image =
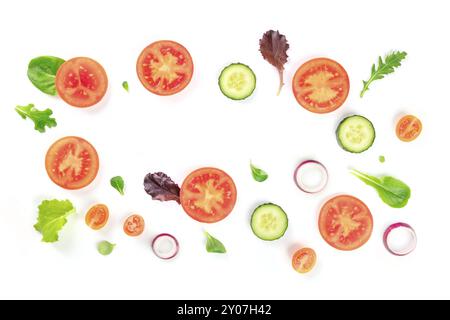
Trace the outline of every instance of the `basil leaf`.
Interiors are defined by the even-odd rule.
[[[112,187],[116,189],[121,195],[124,195],[124,190],[125,184],[123,179],[121,176],[117,176],[112,178],[111,178],[110,182]]]
[[[102,255],[106,256],[111,254],[113,251],[116,245],[117,244],[113,244],[107,241],[103,241],[99,243],[98,242],[97,248],[98,252]]]
[[[207,239],[206,248],[207,252],[212,253],[226,253],[226,249],[224,245],[217,239],[212,236],[207,232],[206,231],[204,232]]]
[[[56,74],[59,68],[65,61],[61,58],[49,56],[43,56],[32,59],[29,63],[27,74],[29,79],[36,88],[45,93],[51,95],[55,96],[57,92],[56,93],[55,80]]]
[[[259,182],[263,182],[268,179],[268,174],[263,170],[255,166],[251,163],[250,164],[252,175],[255,181]]]

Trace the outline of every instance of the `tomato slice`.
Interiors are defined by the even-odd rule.
[[[347,251],[354,250],[365,244],[369,239],[372,233],[373,227],[373,219],[369,208],[360,200],[352,196],[346,195],[340,195],[328,200],[321,208],[319,219],[319,229],[323,238],[328,244],[337,249]]]
[[[108,85],[108,80],[107,75],[104,69],[99,63],[92,59],[84,57],[77,57],[64,62],[58,70],[55,81],[58,94],[64,101],[70,105],[81,108],[93,106],[101,100],[106,93]]]
[[[132,215],[125,220],[123,228],[124,232],[129,236],[136,237],[142,234],[145,228],[145,222],[142,216],[135,214],[136,215]]]
[[[308,61],[298,68],[293,79],[292,87],[294,95],[299,104],[306,109],[314,113],[329,113],[339,108],[345,101],[349,93],[349,79],[347,73],[343,67],[337,62],[327,58],[317,58]]]
[[[79,137],[70,136],[62,138],[51,145],[46,155],[45,163],[47,174],[53,182],[63,188],[71,190],[84,188],[92,182],[97,175],[99,167],[99,160],[98,155],[94,147],[87,141]]]
[[[397,137],[401,140],[405,142],[409,142],[415,140],[420,134],[422,130],[422,124],[420,120],[416,117],[412,115],[406,115],[399,120],[396,127],[396,131]]]
[[[307,273],[313,269],[316,263],[317,257],[316,259],[316,254],[314,250],[310,248],[302,248],[295,252],[292,258],[292,265],[294,269],[295,270],[300,273]]]
[[[92,206],[88,211],[85,217],[85,221],[88,226],[94,230],[98,230],[104,227],[108,221],[109,217],[109,210],[107,206],[103,204],[99,204]]]
[[[237,196],[237,191],[234,183],[231,177],[223,171],[215,168],[201,168],[193,172],[187,176],[182,185],[180,195],[181,204],[185,212],[191,217],[199,222],[210,223],[214,223],[222,220],[230,214],[234,207]]]
[[[143,50],[138,59],[137,64],[137,73],[141,82],[147,90],[158,95],[172,95],[181,91],[189,84],[193,74],[193,62],[191,57],[186,48],[177,42],[167,40],[163,40],[152,43]]]

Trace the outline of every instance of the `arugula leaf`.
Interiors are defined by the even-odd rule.
[[[125,81],[122,83],[122,87],[128,92],[129,92],[129,85],[127,81]]]
[[[277,68],[279,75],[280,82],[278,90],[277,95],[279,95],[284,84],[283,78],[284,66],[288,59],[287,50],[289,49],[289,45],[285,36],[279,33],[279,31],[270,30],[263,34],[263,37],[259,40],[260,47],[260,51],[264,59]]]
[[[29,79],[33,84],[37,88],[41,91],[47,94],[55,96],[57,94],[56,90],[55,83],[56,74],[59,68],[65,61],[61,58],[50,56],[41,56],[33,59],[29,62],[27,74]]]
[[[35,229],[43,235],[42,241],[48,243],[57,242],[59,238],[59,231],[64,227],[67,222],[67,217],[72,214],[75,213],[75,209],[72,203],[68,200],[55,200],[45,200],[38,206],[39,213],[38,217],[37,222],[34,226]]]
[[[42,111],[39,110],[34,107],[34,104],[30,104],[26,106],[16,106],[15,110],[23,119],[30,118],[34,122],[35,126],[34,129],[42,133],[46,131],[45,127],[51,128],[58,126],[55,118],[50,117],[53,113],[51,109],[46,109]]]
[[[378,193],[383,202],[390,206],[394,208],[401,208],[407,205],[408,202],[411,195],[411,191],[408,185],[401,181],[393,177],[387,176],[376,177],[360,172],[356,170],[351,170],[351,173],[358,178],[368,185],[374,188]]]
[[[250,162],[250,166],[252,174],[252,175],[255,181],[259,182],[263,182],[268,179],[268,174],[263,170],[255,166],[251,163]]]
[[[153,200],[166,201],[177,201],[180,205],[180,188],[170,177],[165,174],[161,172],[147,174],[144,180],[144,188],[147,193],[151,196]]]
[[[124,190],[125,184],[123,179],[121,176],[117,176],[112,178],[111,178],[110,182],[111,186],[117,190],[121,195],[124,195]]]
[[[217,239],[210,235],[208,232],[204,231],[204,233],[207,239],[206,248],[207,252],[212,253],[226,253],[226,249],[224,245]]]
[[[101,255],[106,256],[110,255],[113,251],[116,245],[117,244],[113,244],[107,241],[100,241],[102,242],[98,243],[97,248],[98,251]]]
[[[363,88],[360,94],[361,99],[364,96],[365,92],[369,90],[369,86],[373,81],[383,79],[385,75],[387,75],[394,72],[396,67],[397,68],[401,66],[401,61],[406,58],[407,54],[406,52],[394,51],[385,56],[384,62],[381,56],[379,57],[378,62],[378,68],[374,63],[371,70],[371,76],[368,81],[363,81]]]

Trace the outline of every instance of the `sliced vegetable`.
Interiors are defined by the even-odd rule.
[[[226,249],[222,242],[217,239],[209,234],[209,233],[205,231],[204,233],[206,237],[207,240],[206,245],[206,251],[210,253],[226,253]]]
[[[39,205],[38,210],[39,210],[37,222],[34,226],[35,229],[42,234],[42,241],[48,243],[57,242],[59,239],[59,233],[66,224],[68,216],[69,216],[75,213],[75,209],[72,203],[68,200],[45,200]]]
[[[220,89],[225,96],[233,100],[242,100],[248,98],[252,94],[256,87],[256,77],[254,73],[250,67],[246,65],[239,63],[233,63],[223,69],[219,77],[219,85]]]
[[[373,228],[373,220],[372,215],[368,207],[360,200],[352,196],[346,195],[339,195],[327,201],[321,208],[319,218],[319,227],[320,233],[325,241],[331,246],[339,250],[349,251],[357,249],[364,245],[370,239]]]
[[[136,237],[142,234],[145,228],[145,222],[142,216],[135,214],[130,216],[125,220],[123,228],[124,232],[129,236],[134,237]]]
[[[381,163],[385,163],[386,159],[385,160],[385,156],[381,155],[380,157],[379,155],[379,162]]]
[[[232,211],[236,202],[237,192],[234,182],[230,176],[220,169],[207,167],[195,170],[186,177],[182,185],[180,194],[181,204],[185,212],[193,219],[205,223],[214,223],[225,219]]]
[[[288,219],[287,215],[283,209],[279,206],[275,204],[271,203],[267,203],[257,207],[254,211],[251,218],[251,227],[254,234],[259,238],[266,241],[271,241],[279,239],[284,235],[288,227]]]
[[[376,135],[375,130],[372,123],[366,118],[362,116],[358,115],[354,115],[346,118],[341,121],[336,131],[336,134],[339,145],[346,151],[353,153],[361,153],[369,149],[373,144],[375,140]]]
[[[152,243],[152,249],[156,256],[162,259],[166,260],[174,258],[178,254],[179,250],[179,244],[177,239],[173,236],[167,233],[163,233],[155,237]]]
[[[180,203],[180,188],[170,177],[165,174],[161,172],[155,173],[150,173],[145,176],[144,181],[144,188],[147,193],[151,196],[153,200],[164,201],[175,201]]]
[[[387,75],[394,72],[397,67],[401,66],[401,61],[406,58],[407,54],[406,52],[394,51],[385,56],[384,62],[381,56],[379,57],[378,62],[378,68],[374,63],[371,70],[371,75],[368,81],[363,81],[363,88],[360,94],[361,99],[364,96],[365,92],[369,90],[369,87],[372,82],[376,80],[383,79],[385,75]]]
[[[250,162],[250,166],[252,174],[252,175],[255,181],[259,182],[263,182],[268,179],[268,174],[263,170],[255,166],[251,163]]]
[[[107,206],[103,204],[96,204],[90,208],[86,214],[85,218],[85,222],[87,226],[94,230],[99,230],[103,228],[105,226],[109,219],[109,210]]]
[[[294,270],[302,274],[310,272],[314,267],[317,259],[316,254],[314,250],[309,248],[302,248],[295,252],[292,258],[292,266]]]
[[[112,253],[116,246],[116,244],[113,244],[107,241],[102,241],[98,243],[97,248],[98,251],[101,255],[106,256],[110,255]]]
[[[111,186],[115,189],[122,195],[124,195],[124,190],[125,184],[123,179],[121,176],[117,176],[112,178],[111,178],[110,182]]]
[[[416,139],[420,134],[422,130],[422,124],[420,120],[416,117],[412,115],[406,115],[399,120],[396,127],[396,134],[398,138],[402,141],[406,142],[410,142]]]
[[[34,123],[35,125],[34,129],[42,133],[46,132],[46,127],[50,128],[58,126],[55,118],[50,117],[54,112],[50,109],[46,109],[42,111],[39,110],[34,107],[34,104],[30,104],[26,106],[16,106],[15,110],[23,119],[30,118]]]
[[[59,96],[67,103],[72,106],[81,108],[93,106],[102,100],[106,93],[108,86],[108,77],[103,67],[96,61],[92,59],[84,57],[78,57],[66,61],[59,69],[56,75],[56,88]]]
[[[129,92],[129,85],[127,81],[124,81],[122,84],[122,86],[124,89],[125,90],[128,92]]]
[[[401,181],[393,177],[389,176],[385,176],[377,177],[366,174],[356,170],[349,171],[355,176],[368,185],[374,188],[378,193],[383,202],[390,206],[394,208],[401,208],[407,205],[408,202],[411,195],[411,191],[408,185]]]
[[[416,234],[414,230],[410,225],[405,223],[399,222],[400,223],[395,223],[388,227],[384,233],[383,237],[383,241],[386,248],[391,254],[398,256],[405,256],[409,254],[415,250],[417,243],[417,238]]]
[[[317,193],[323,190],[326,186],[328,182],[328,174],[327,170],[323,164],[317,161],[313,160],[307,160],[300,163],[297,167],[294,174],[294,179],[296,184],[298,188],[304,192],[309,193]]]
[[[194,66],[191,56],[186,48],[177,42],[164,40],[155,42],[151,44],[143,50],[138,59],[137,64],[137,71],[139,79],[145,88],[151,92],[158,95],[172,95],[177,93],[184,89],[189,83],[192,77]]]
[[[277,68],[279,75],[279,87],[277,93],[279,95],[284,84],[283,77],[284,69],[284,65],[287,61],[288,58],[287,51],[289,49],[289,45],[287,41],[285,36],[279,33],[279,31],[270,30],[263,34],[263,37],[259,40],[260,47],[260,51],[264,59]]]
[[[346,100],[349,93],[349,79],[346,71],[338,62],[325,58],[317,58],[308,61],[298,68],[294,76],[292,84],[293,92],[296,99],[299,104],[306,109],[314,113],[328,113],[334,111],[343,105]]]
[[[70,136],[72,137],[65,137],[55,142],[49,149],[46,155],[45,164],[48,175],[53,182],[62,188],[72,190],[84,188],[92,182],[97,175],[99,167],[99,160],[98,155],[94,147],[87,141],[82,138]]]
[[[29,79],[36,88],[45,93],[51,95],[56,95],[55,79],[57,72],[60,67],[65,61],[61,58],[50,56],[41,56],[33,59],[29,62],[27,74]]]

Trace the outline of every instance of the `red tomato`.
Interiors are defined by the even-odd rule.
[[[294,269],[295,270],[300,273],[307,273],[313,269],[316,263],[317,257],[316,259],[316,254],[314,250],[309,248],[303,248],[295,252],[292,258],[292,265]]]
[[[369,239],[371,235],[373,227],[373,219],[369,208],[360,200],[352,196],[346,195],[340,195],[328,200],[321,208],[319,219],[319,229],[323,238],[328,244],[337,249],[347,251],[354,250],[365,244]]]
[[[103,98],[106,93],[108,85],[108,80],[107,75],[104,69],[99,63],[92,59],[84,57],[78,57],[69,60],[62,64],[58,70],[55,81],[58,94],[66,103],[76,107],[90,107],[97,103]]]
[[[409,142],[415,140],[420,134],[422,130],[422,124],[420,120],[416,117],[412,115],[406,115],[399,120],[396,127],[396,131],[397,137],[401,140],[405,142]]]
[[[182,185],[180,195],[181,204],[186,213],[195,220],[206,223],[214,223],[224,219],[230,214],[234,207],[237,195],[237,191],[234,183],[231,177],[223,171],[215,168],[202,168],[193,172],[187,176]]]
[[[294,76],[292,86],[294,95],[299,104],[306,109],[314,113],[329,113],[339,108],[345,101],[349,93],[349,79],[346,71],[338,62],[325,58],[316,58],[305,63],[299,67]]]
[[[70,136],[61,139],[55,142],[49,149],[46,155],[45,164],[48,175],[53,182],[63,188],[68,189],[80,189],[90,184],[95,178],[98,172],[99,166],[99,159],[95,148],[87,141],[81,138]]]
[[[127,218],[124,224],[123,229],[125,233],[129,236],[135,237],[141,235],[143,232],[145,228],[145,222],[142,216],[136,214]]]
[[[103,204],[97,204],[90,208],[87,213],[85,217],[85,221],[88,226],[94,230],[98,230],[104,227],[106,224],[109,218],[109,210],[107,206]]]
[[[181,91],[189,84],[193,74],[193,61],[187,49],[180,44],[173,41],[164,40],[155,42],[151,44],[143,50],[138,59],[137,64],[137,73],[141,82],[147,90],[158,95],[172,95]]]

